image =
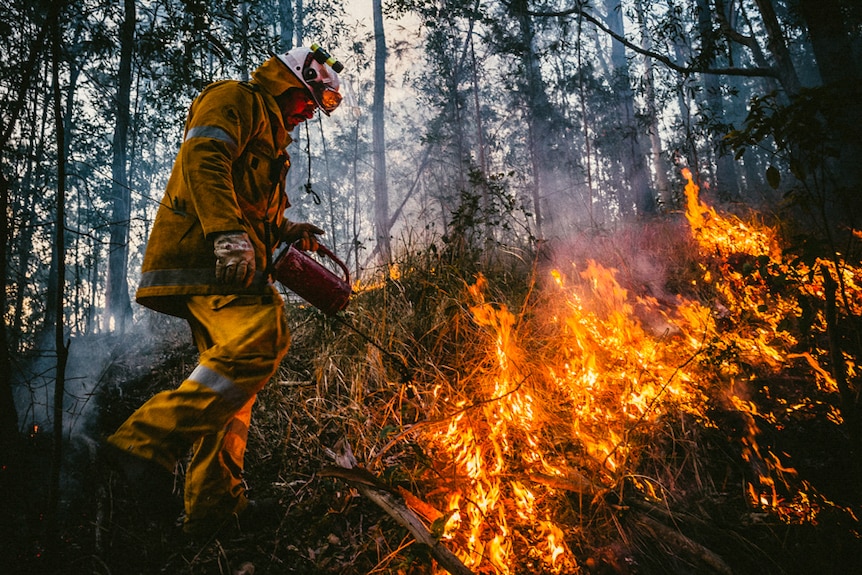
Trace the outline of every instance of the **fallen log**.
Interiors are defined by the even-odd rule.
[[[317,476],[334,477],[342,480],[355,489],[362,495],[374,503],[409,531],[416,541],[428,547],[431,554],[440,566],[452,575],[474,575],[472,571],[455,555],[428,531],[423,522],[410,510],[402,496],[381,482],[373,474],[358,466],[349,444],[342,440],[335,447],[335,451],[330,453],[338,467],[328,467],[318,472]]]

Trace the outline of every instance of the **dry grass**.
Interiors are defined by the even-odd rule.
[[[486,515],[485,544],[504,524],[510,533],[511,561],[498,572],[668,574],[837,572],[860,565],[858,524],[852,514],[862,500],[852,478],[843,430],[825,417],[824,403],[835,398],[813,396],[808,374],[748,365],[763,387],[749,390],[750,400],[767,412],[770,404],[807,397],[810,403],[780,420],[751,415],[726,401],[728,379],[718,367],[728,349],[718,338],[698,352],[676,357],[670,367],[691,368],[701,379],[697,401],[660,397],[640,419],[628,420],[611,455],[620,458],[614,471],[586,442],[614,423],[574,420],[584,403],[618,407],[628,388],[622,383],[567,397],[546,369],[562,356],[573,364],[581,360],[563,323],[547,321],[562,308],[548,271],[557,267],[571,284],[589,288],[590,281],[580,275],[589,259],[616,270],[616,282],[633,304],[628,319],[636,324],[640,337],[669,344],[675,336],[667,312],[684,297],[710,303],[717,294],[701,281],[703,270],[680,222],[657,221],[554,246],[540,258],[510,253],[470,262],[425,250],[408,251],[398,256],[398,276],[359,292],[339,321],[293,301],[291,305],[292,350],[274,379],[258,396],[245,467],[251,496],[279,496],[288,508],[281,524],[263,533],[191,543],[166,527],[149,524],[134,513],[119,513],[126,503],[113,478],[94,474],[89,488],[105,511],[94,519],[91,498],[72,505],[67,555],[83,573],[233,573],[250,561],[259,574],[431,574],[436,570],[426,550],[414,544],[404,529],[341,480],[317,475],[332,462],[330,452],[339,440],[348,441],[359,463],[390,488],[402,488],[444,513],[452,493],[468,494],[464,509],[477,504],[470,490],[477,484],[444,441],[443,434],[455,424],[473,433],[486,456],[501,444],[506,467],[487,475],[501,486],[507,518]],[[142,355],[129,343],[129,354],[117,359],[111,385],[104,393],[100,433],[108,433],[152,391],[177,384],[194,364],[194,352],[178,334]],[[747,431],[754,418],[760,429],[761,450],[784,454],[797,470],[790,483],[819,499],[817,522],[793,519],[752,503],[746,486],[756,479],[758,461],[745,458]],[[551,566],[541,557],[548,535],[544,521],[560,527],[568,552],[566,561]],[[533,403],[535,427],[499,417],[505,407],[528,393]],[[629,359],[624,345],[592,350],[601,368],[620,370]],[[516,518],[513,483],[528,487],[536,498],[533,517]],[[608,314],[616,292],[604,291],[588,304],[596,315]],[[521,456],[538,451],[563,474],[544,473]],[[445,542],[456,551],[468,548],[463,528]],[[507,325],[506,367],[495,352]],[[672,371],[651,374],[663,386],[677,375]],[[489,560],[476,561],[476,573],[494,573]],[[502,393],[488,386],[503,379]]]

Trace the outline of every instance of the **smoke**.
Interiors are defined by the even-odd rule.
[[[75,338],[70,340],[66,368],[63,413],[64,436],[71,439],[84,432],[90,425],[97,412],[96,408],[95,395],[103,374],[116,354],[116,350],[121,340],[110,336]],[[46,338],[38,348],[42,351],[22,363],[13,379],[13,388],[20,429],[22,433],[46,433],[54,431],[54,398],[57,373],[57,355],[54,343]]]
[[[19,439],[15,453],[6,464],[6,478],[10,495],[11,514],[34,514],[46,508],[53,485],[49,485],[55,450],[54,430],[57,424],[54,413],[54,400],[57,376],[57,354],[52,335],[44,335],[33,353],[17,357],[12,373],[13,393],[19,429]],[[91,480],[98,444],[92,437],[98,414],[97,392],[103,381],[103,376],[116,353],[120,339],[106,336],[94,337],[71,338],[66,369],[62,416],[63,435],[62,456],[59,479],[60,511],[65,514],[80,500],[92,491]]]
[[[114,430],[106,430],[100,410],[106,391],[120,389],[127,383],[138,381],[154,368],[147,360],[161,356],[160,351],[169,347],[179,347],[178,340],[188,341],[186,324],[175,318],[155,318],[154,312],[145,312],[143,320],[137,322],[127,333],[80,336],[70,338],[64,385],[62,417],[63,441],[63,458],[61,470],[61,492],[65,501],[72,501],[86,491],[94,470],[102,437]],[[13,369],[13,394],[23,448],[15,465],[15,476],[24,478],[32,486],[34,481],[47,481],[51,464],[56,424],[54,413],[54,398],[57,375],[57,356],[53,338],[47,335],[40,342],[39,351],[25,357],[19,357]],[[47,491],[29,489],[28,497],[41,498],[34,493]]]
[[[189,340],[187,328],[184,321],[144,310],[141,318],[124,334],[108,334],[76,336],[69,340],[64,386],[63,417],[64,438],[74,441],[97,426],[99,393],[111,385],[122,385],[125,379],[135,379],[150,369],[147,359],[161,350],[178,346],[178,342]],[[13,389],[20,431],[24,434],[53,432],[54,427],[54,397],[57,372],[57,355],[52,337],[45,337],[37,347],[39,351],[19,360],[13,372]],[[117,370],[126,374],[118,377]]]
[[[152,363],[165,359],[168,349],[186,349],[179,342],[190,344],[186,322],[146,311],[126,334],[105,334],[72,337],[69,342],[69,354],[66,366],[62,416],[63,436],[60,482],[61,512],[68,513],[91,500],[95,489],[101,484],[98,454],[102,439],[114,430],[108,428],[125,408],[135,409],[131,403],[120,410],[113,399],[124,396],[123,389],[145,380],[159,366]],[[57,375],[57,356],[52,336],[46,336],[39,343],[38,352],[17,357],[12,369],[13,393],[18,418],[19,444],[6,479],[19,486],[9,491],[20,494],[14,504],[23,510],[41,509],[47,502],[55,442],[54,392]],[[109,415],[106,406],[117,412]]]

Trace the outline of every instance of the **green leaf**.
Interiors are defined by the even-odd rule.
[[[780,183],[781,178],[780,173],[777,168],[773,166],[769,166],[766,171],[766,178],[768,183],[773,189],[777,189]]]

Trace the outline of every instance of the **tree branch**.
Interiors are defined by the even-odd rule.
[[[696,66],[691,66],[679,64],[666,55],[641,47],[631,42],[622,35],[615,33],[598,19],[585,11],[583,6],[579,4],[574,7],[559,11],[538,11],[528,10],[527,15],[541,17],[560,17],[576,15],[590,22],[602,31],[631,50],[641,55],[657,60],[669,68],[684,75],[697,74],[705,74],[752,77],[778,77],[777,73],[773,68],[767,67],[743,68],[715,68]]]
[[[343,439],[336,444],[335,450],[329,454],[334,458],[338,467],[325,469],[318,473],[318,476],[336,477],[346,482],[366,498],[372,501],[411,533],[417,542],[424,544],[441,567],[453,575],[474,575],[472,571],[453,553],[429,532],[423,523],[407,506],[402,496],[385,485],[369,472],[357,466],[357,462],[347,441]]]

